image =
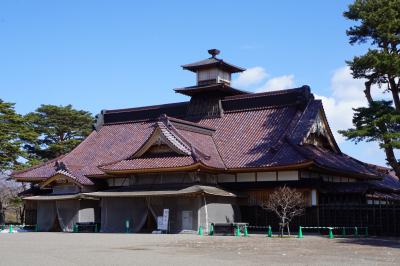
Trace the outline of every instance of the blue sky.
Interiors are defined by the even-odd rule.
[[[344,61],[364,51],[365,47],[349,46],[345,31],[352,24],[341,15],[351,1],[293,1],[140,1],[55,1],[43,1],[1,0],[0,5],[0,98],[6,101],[15,102],[17,111],[23,114],[32,111],[41,104],[72,105],[76,108],[87,110],[95,114],[102,109],[122,108],[188,100],[185,96],[173,93],[173,88],[193,85],[195,81],[194,74],[181,70],[180,65],[207,58],[207,49],[217,48],[222,51],[220,57],[232,63],[251,70],[236,83],[246,90],[255,91],[276,89],[309,84],[314,93],[323,99],[331,126],[335,130],[348,126],[351,121],[351,105],[363,104],[360,81],[352,81]],[[374,143],[356,145],[339,139],[341,150],[365,161],[384,165],[384,156]]]

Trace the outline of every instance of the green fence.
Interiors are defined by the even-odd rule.
[[[368,231],[368,227],[356,227],[358,226],[352,227],[347,226],[339,227],[319,227],[299,226],[298,234],[298,238],[303,238],[303,231],[304,229],[309,230],[318,230],[318,232],[324,231],[327,230],[329,239],[333,239],[335,235],[339,235],[342,237],[350,236],[357,237],[364,236],[362,237],[367,237],[369,236]]]

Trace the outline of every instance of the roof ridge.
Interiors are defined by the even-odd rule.
[[[236,113],[254,111],[259,111],[271,109],[286,108],[296,106],[295,102],[290,104],[279,104],[272,106],[268,106],[249,108],[245,108],[230,110],[224,110],[224,114],[232,113]]]
[[[175,106],[189,104],[189,101],[184,101],[186,102],[179,102],[163,104],[156,105],[152,105],[136,107],[129,108],[115,109],[104,110],[104,114],[110,114],[127,112],[142,111],[147,110],[156,109],[164,107],[173,107]]]
[[[264,92],[252,93],[237,95],[230,96],[226,96],[222,101],[226,101],[240,99],[247,99],[260,97],[265,96],[272,96],[291,93],[302,91],[310,90],[310,87],[306,85],[305,85],[301,87],[300,87],[283,90],[270,91]]]
[[[211,138],[215,147],[216,150],[220,159],[220,160],[224,166],[225,169],[227,169],[227,166],[224,160],[221,155],[221,153],[217,145],[216,144],[214,137],[215,136],[211,136]]]

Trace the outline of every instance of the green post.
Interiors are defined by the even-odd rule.
[[[357,237],[359,236],[358,232],[358,228],[356,227],[355,226],[354,236]]]
[[[36,223],[35,228],[35,232],[38,232],[38,225]]]
[[[368,231],[368,227],[365,227],[365,237],[368,237],[369,236]]]
[[[200,236],[203,236],[203,228],[200,224],[198,231],[198,235]]]
[[[342,236],[346,236],[346,230],[344,226],[342,229]]]
[[[209,235],[212,236],[214,235],[214,224],[212,223],[211,222]]]
[[[302,226],[299,226],[298,238],[303,238]]]
[[[9,233],[13,233],[13,226],[14,225],[10,224],[9,231]]]
[[[239,226],[236,226],[235,232],[235,236],[239,237],[241,233],[240,234],[240,230]]]
[[[126,229],[126,233],[129,233],[130,225],[130,224],[129,220],[126,220],[125,225]]]
[[[333,230],[330,226],[329,229],[329,239],[333,239],[334,238],[333,234]]]
[[[73,233],[77,233],[78,232],[78,228],[76,224],[74,224],[73,227]]]
[[[95,223],[95,231],[94,229],[95,233],[98,233],[98,225],[99,224]]]
[[[246,224],[244,227],[243,235],[244,237],[248,237],[248,230]]]
[[[272,237],[272,230],[270,224],[268,227],[268,237]]]
[[[5,225],[3,223],[1,229],[2,230],[4,230],[5,229]]]

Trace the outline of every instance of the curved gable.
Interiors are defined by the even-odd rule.
[[[306,144],[311,144],[315,146],[327,149],[337,153],[341,153],[340,149],[337,144],[329,125],[325,114],[321,100],[313,100],[308,104],[295,128],[294,129],[290,137],[293,143],[301,145]]]

